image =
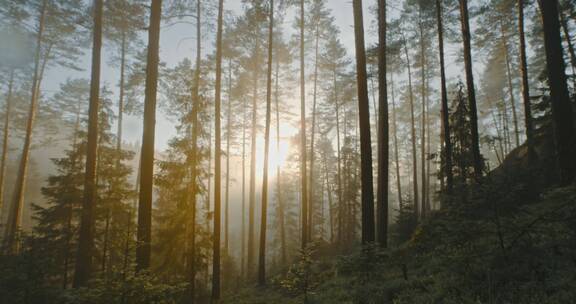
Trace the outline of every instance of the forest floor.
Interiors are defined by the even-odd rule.
[[[453,195],[442,197],[443,206],[417,225],[410,225],[410,214],[400,215],[392,229],[390,237],[393,245],[386,249],[370,247],[337,256],[326,254],[330,249],[319,246],[313,251],[302,252],[288,272],[271,279],[267,287],[249,287],[229,292],[222,303],[462,303],[573,303],[576,298],[576,223],[576,186],[560,187],[555,184],[554,156],[552,150],[551,136],[541,136],[536,146],[538,159],[528,159],[526,147],[522,146],[513,151],[498,168],[491,171],[478,185],[456,188]]]

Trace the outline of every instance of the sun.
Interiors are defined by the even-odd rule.
[[[280,123],[280,141],[277,140],[275,124],[271,129],[269,152],[268,175],[271,176],[276,173],[277,167],[283,167],[288,159],[290,151],[290,138],[299,131],[288,123]],[[263,134],[257,137],[256,144],[257,170],[257,174],[261,174],[263,170],[264,158],[265,140]]]

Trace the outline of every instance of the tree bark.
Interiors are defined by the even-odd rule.
[[[470,116],[473,162],[475,178],[477,182],[482,176],[482,157],[480,153],[478,123],[476,98],[473,73],[471,49],[471,38],[469,22],[468,4],[468,0],[459,0],[460,5],[461,23],[461,27],[464,49],[464,56],[466,76],[467,90]]]
[[[354,0],[353,4],[355,39],[357,80],[358,92],[358,102],[360,131],[361,167],[362,225],[362,244],[368,244],[375,241],[374,204],[373,184],[372,153],[370,127],[370,122],[369,105],[367,83],[366,60],[364,40],[364,31],[362,11],[362,0]]]
[[[562,185],[567,185],[573,180],[576,173],[576,160],[573,155],[576,155],[576,143],[574,127],[573,111],[566,81],[565,66],[560,31],[560,26],[558,18],[559,14],[557,1],[547,1],[539,0],[544,28],[544,36],[546,53],[547,71],[549,80],[555,140],[557,162],[560,175],[560,181]]]
[[[138,244],[136,252],[136,257],[137,271],[143,271],[148,269],[150,265],[151,245],[152,198],[153,192],[154,158],[154,152],[155,130],[157,89],[159,54],[159,48],[160,28],[162,0],[152,0],[149,30],[149,41],[147,59],[144,113],[144,124],[141,154],[141,174],[138,213],[138,221],[137,238]]]
[[[95,218],[94,211],[97,192],[96,175],[96,166],[98,153],[99,111],[99,101],[102,39],[103,0],[94,0],[94,20],[91,78],[89,110],[87,151],[84,182],[83,200],[81,218],[79,233],[79,239],[74,280],[74,288],[86,286],[91,277],[92,267],[92,257],[94,248],[94,226]]]
[[[268,177],[269,157],[270,135],[272,87],[272,71],[273,49],[274,10],[274,0],[270,0],[269,6],[269,22],[268,45],[267,81],[266,106],[265,131],[264,163],[263,168],[262,192],[261,215],[260,237],[259,258],[258,284],[262,286],[266,284],[266,242],[267,222],[268,188]]]
[[[386,0],[379,0],[378,5],[379,46],[378,59],[379,94],[378,121],[378,179],[377,198],[378,212],[377,216],[378,224],[378,241],[381,247],[386,248],[388,244],[388,221],[389,171],[389,133],[388,110],[387,81],[387,29]]]

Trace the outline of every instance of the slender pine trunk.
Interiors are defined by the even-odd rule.
[[[301,245],[302,249],[306,248],[308,240],[308,225],[307,221],[308,217],[308,208],[307,195],[308,197],[307,185],[308,181],[306,176],[307,156],[306,133],[306,127],[305,96],[305,62],[304,43],[305,39],[304,34],[305,27],[304,14],[304,4],[305,0],[300,0],[300,81],[300,95],[301,99],[300,112],[300,132],[301,139],[300,146],[301,144],[300,159],[301,189]]]
[[[437,25],[439,48],[441,82],[441,106],[443,127],[444,147],[444,173],[446,177],[446,186],[448,194],[452,193],[453,185],[452,158],[452,154],[453,149],[451,141],[451,135],[449,117],[449,110],[447,93],[446,82],[445,66],[444,43],[443,9],[442,4],[442,0],[436,0]]]
[[[314,152],[315,148],[316,119],[317,99],[318,66],[319,37],[319,28],[317,23],[316,27],[315,44],[315,57],[314,70],[313,93],[312,125],[311,132],[310,155],[310,159],[308,197],[308,201],[309,205],[308,210],[308,240],[312,241],[314,232],[314,214],[315,210],[314,201],[315,201],[314,196],[314,168],[315,156]]]
[[[405,56],[406,56],[408,72],[408,80],[409,99],[411,118],[411,135],[412,151],[413,173],[413,196],[414,210],[417,218],[420,218],[419,206],[418,185],[417,159],[416,140],[415,120],[414,105],[414,97],[412,84],[411,67],[410,58],[408,53],[407,42],[404,36],[403,40]]]
[[[274,12],[274,0],[270,0],[269,6],[269,22],[268,45],[267,81],[266,106],[265,133],[264,161],[263,170],[261,215],[260,237],[259,258],[258,283],[262,286],[266,284],[266,246],[267,224],[268,191],[268,179],[269,157],[270,136],[272,91],[272,71],[273,49]]]
[[[379,44],[378,59],[379,96],[378,119],[378,178],[377,198],[378,212],[377,216],[378,224],[378,232],[377,230],[378,241],[381,247],[386,248],[388,244],[388,219],[389,173],[389,135],[387,81],[387,40],[386,0],[379,0],[378,5]]]
[[[531,109],[530,94],[529,81],[527,65],[526,47],[524,25],[524,0],[518,0],[518,27],[520,44],[519,48],[520,54],[520,72],[522,76],[522,92],[524,111],[525,126],[526,138],[527,136],[528,155],[530,159],[534,159],[536,155],[534,147],[534,135]]]
[[[220,263],[221,257],[220,249],[221,245],[221,169],[221,100],[222,56],[223,8],[223,0],[219,0],[218,11],[218,18],[216,48],[216,70],[215,93],[215,162],[214,189],[214,212],[213,255],[212,266],[213,264],[212,279],[212,301],[216,302],[219,300],[221,291],[221,267]]]

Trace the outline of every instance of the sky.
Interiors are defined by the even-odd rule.
[[[160,43],[161,52],[160,56],[162,61],[166,62],[168,66],[173,66],[185,58],[195,59],[195,41],[192,37],[196,31],[193,24],[180,24],[169,27],[162,27]],[[350,56],[354,56],[354,36],[353,27],[352,4],[350,0],[327,0],[327,7],[331,9],[337,25],[341,32],[341,41],[347,49]],[[58,68],[47,71],[47,76],[42,88],[46,96],[52,95],[59,89],[59,85],[67,79],[79,77],[90,78],[90,51],[87,49],[80,65],[85,70],[78,72]],[[157,116],[156,134],[156,147],[158,151],[165,150],[170,138],[176,134],[173,124],[159,108]],[[128,116],[123,125],[125,141],[133,143],[141,141],[142,131],[142,123],[140,118]],[[119,72],[117,68],[104,64],[102,68],[102,84],[108,86],[116,95],[119,78]],[[370,8],[374,6],[374,1],[364,1],[364,17],[365,28],[369,31],[369,25],[373,23],[374,14]],[[212,53],[215,42],[214,33],[203,34],[203,54]],[[240,15],[242,11],[242,5],[241,0],[225,0],[225,9],[236,15]],[[102,63],[108,63],[108,55],[113,49],[105,46],[102,52],[103,56]],[[288,16],[283,28],[290,32],[293,16]],[[367,44],[372,43],[369,39],[374,35],[366,35]],[[142,38],[146,42],[146,32],[142,32]]]

